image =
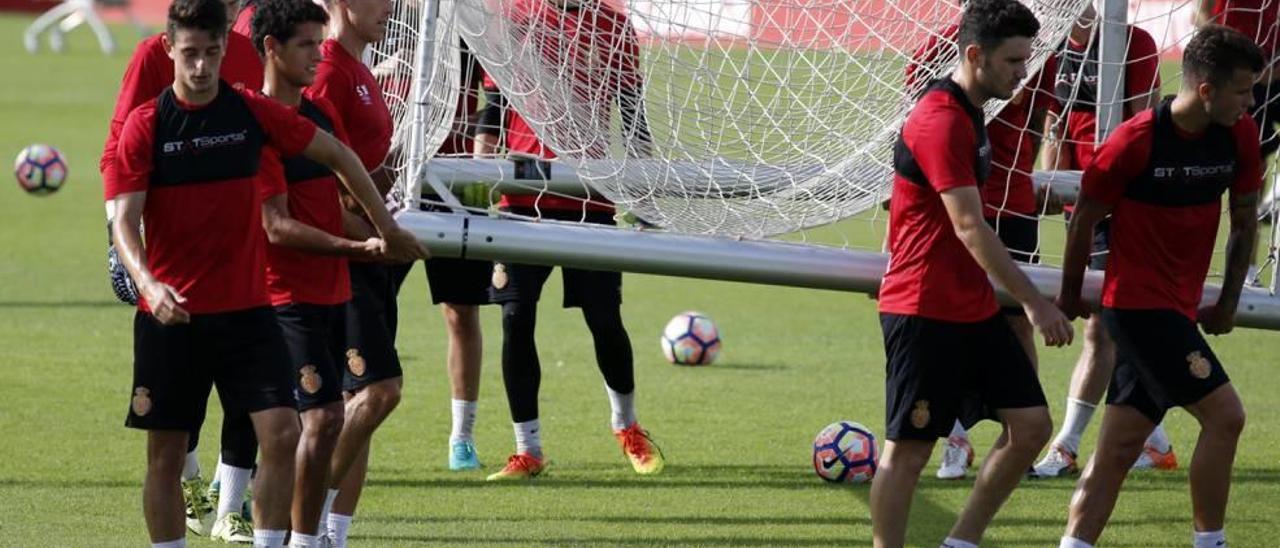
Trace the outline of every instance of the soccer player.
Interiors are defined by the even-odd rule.
[[[992,150],[985,131],[981,107],[991,98],[1010,98],[1023,78],[1039,24],[1029,9],[1014,0],[969,0],[963,9],[957,37],[962,62],[954,73],[931,84],[907,118],[894,148],[895,175],[890,208],[889,237],[890,262],[878,295],[887,361],[886,398],[886,447],[870,493],[875,546],[903,546],[914,488],[938,438],[947,436],[958,418],[965,428],[984,418],[1001,421],[1003,431],[977,474],[974,490],[945,542],[948,547],[976,547],[984,531],[1047,440],[1051,427],[1045,399],[1029,356],[1001,312],[987,275],[995,277],[1021,304],[1029,320],[1051,347],[1070,343],[1073,328],[1062,313],[1038,293],[985,220],[980,185],[988,179]]]
[[[1051,57],[1023,89],[1016,94],[986,127],[987,136],[992,148],[991,171],[981,188],[984,220],[990,225],[1017,263],[1038,264],[1038,216],[1041,210],[1031,179],[1041,143],[1041,135],[1037,130],[1043,126],[1053,101],[1050,80],[1057,71],[1056,59]],[[940,479],[963,479],[973,462],[974,452],[966,430],[958,419],[943,444],[943,454],[936,476]],[[909,86],[917,82],[920,69],[938,64],[938,55],[943,53],[942,41],[955,42],[959,25],[952,25],[932,37],[916,51],[907,67],[906,81]],[[1020,307],[1003,307],[1002,312],[1030,358],[1033,365],[1037,365],[1034,330]]]
[[[189,436],[188,451],[182,477],[188,528],[195,534],[208,536],[218,520],[233,520],[228,515],[240,512],[242,496],[248,486],[257,451],[252,424],[247,415],[225,416],[222,429],[220,459],[208,493],[200,473],[197,449],[200,431],[198,426]],[[100,169],[107,192],[106,203],[109,231],[114,212],[114,196],[109,193],[115,186],[118,140],[126,118],[133,109],[158,95],[174,82],[173,62],[166,51],[162,35],[155,35],[139,43],[125,71],[100,162]],[[220,77],[235,87],[260,90],[262,82],[262,64],[247,36],[232,33],[226,36],[226,54],[220,69]],[[121,288],[129,287],[131,279],[116,257],[116,250],[109,237],[108,253],[114,287]],[[237,8],[237,0],[226,0],[224,4],[230,18]],[[136,290],[121,298],[130,304],[137,304]],[[224,493],[215,506],[210,500],[210,495],[217,496],[219,483]],[[234,529],[245,530],[248,524],[240,519]]]
[[[548,64],[567,68],[573,86],[582,90],[576,97],[590,97],[604,121],[610,120],[614,101],[618,102],[630,157],[647,156],[651,142],[643,107],[643,85],[639,72],[639,52],[634,30],[625,15],[596,0],[575,4],[535,0],[515,3],[510,18],[538,43]],[[552,266],[496,263],[492,275],[492,298],[503,310],[503,376],[516,438],[516,453],[509,458],[503,469],[487,477],[490,481],[534,478],[547,466],[542,448],[538,404],[541,373],[535,338],[537,303]],[[621,317],[621,273],[563,268],[564,306],[580,308],[594,341],[597,365],[603,376],[612,411],[611,429],[637,474],[657,474],[665,466],[662,454],[636,420],[632,347]],[[475,154],[492,155],[504,141],[507,151],[548,159],[555,157],[514,109],[510,109],[491,78],[485,83],[489,98],[477,135]],[[615,210],[612,204],[545,195],[533,196],[502,195],[500,208],[519,215],[613,225]],[[585,154],[603,157],[603,150],[590,149]]]
[[[473,432],[477,413],[483,346],[479,312],[479,306],[489,303],[489,280],[493,267],[493,262],[465,259],[433,258],[426,261],[425,268],[433,304],[440,304],[448,334],[447,365],[451,394],[451,431],[449,440],[448,465],[450,470],[473,470],[481,467],[475,447]],[[464,41],[460,41],[460,54],[463,71],[462,86],[453,127],[436,155],[443,156],[464,156],[473,153],[474,133],[478,115],[478,101],[483,82],[483,69]],[[442,201],[433,192],[423,195],[422,209],[429,211],[446,209],[428,203]],[[486,195],[481,204],[468,204],[487,207],[488,200]]]
[[[1245,420],[1244,408],[1223,367],[1197,328],[1197,321],[1208,335],[1231,332],[1256,230],[1255,210],[1262,173],[1258,128],[1248,112],[1254,106],[1253,85],[1264,66],[1264,56],[1256,44],[1240,32],[1213,24],[1201,28],[1184,48],[1182,87],[1176,96],[1120,125],[1104,144],[1083,176],[1081,195],[1068,229],[1063,282],[1058,302],[1070,317],[1088,315],[1080,293],[1093,227],[1110,212],[1112,257],[1108,261],[1103,288],[1101,317],[1117,346],[1117,363],[1111,381],[1097,449],[1083,473],[1070,504],[1069,520],[1060,547],[1087,548],[1097,541],[1110,516],[1131,463],[1137,458],[1149,433],[1171,407],[1182,406],[1201,424],[1199,437],[1189,470],[1196,548],[1227,546],[1223,530],[1235,449]],[[1227,243],[1227,263],[1221,293],[1216,303],[1199,308],[1220,219],[1221,197],[1230,189],[1230,231]]]
[[[265,159],[264,176],[283,177],[289,192],[265,198],[263,213],[271,243],[267,256],[268,290],[292,360],[302,421],[292,513],[291,546],[319,546],[320,518],[327,491],[332,454],[343,425],[342,367],[346,365],[345,311],[352,294],[346,257],[367,260],[380,258],[381,240],[373,238],[357,242],[343,237],[343,215],[336,178],[328,167],[303,157],[287,157],[282,162],[273,155]],[[346,134],[331,104],[321,98],[303,98],[303,89],[314,81],[328,15],[322,7],[307,0],[261,0],[252,21],[253,41],[266,62],[264,94],[296,110],[300,114],[345,142]],[[388,215],[378,190],[371,185],[347,188],[365,210],[380,209],[382,215]]]
[[[383,263],[353,262],[348,265],[353,293],[347,311],[343,388],[345,401],[344,425],[330,465],[330,485],[322,512],[322,522],[335,546],[343,547],[367,472],[370,442],[376,429],[400,402],[403,373],[394,342],[397,317],[396,287],[391,268]],[[380,168],[388,154],[393,129],[391,115],[372,71],[359,60],[368,45],[383,40],[392,5],[386,0],[328,0],[326,7],[330,15],[329,37],[321,46],[322,57],[313,83],[306,91],[308,97],[323,98],[335,107],[335,112],[363,166],[372,174],[383,196],[390,190],[391,177]],[[360,220],[347,215],[345,223],[348,235],[368,231]]]
[[[1052,169],[1084,170],[1093,162],[1096,138],[1097,79],[1099,74],[1097,13],[1089,5],[1073,27],[1061,57],[1055,88],[1055,113],[1058,119],[1048,121],[1048,133],[1053,136],[1046,150],[1046,164]],[[1104,394],[1115,363],[1115,346],[1098,317],[1087,319],[1082,350],[1072,374],[1064,421],[1046,454],[1033,468],[1033,476],[1042,478],[1078,474],[1077,455],[1082,435]],[[1130,25],[1125,61],[1125,98],[1122,115],[1126,120],[1156,105],[1160,96],[1159,56],[1154,39],[1141,28]],[[1153,431],[1134,467],[1140,469],[1174,470],[1177,466],[1176,454],[1163,427],[1158,425]],[[1107,261],[1108,249],[1108,222],[1103,220],[1096,231],[1089,269],[1104,270]],[[1066,112],[1060,112],[1063,105],[1070,105]]]
[[[184,546],[179,480],[189,432],[201,423],[210,387],[216,386],[227,414],[250,414],[263,456],[256,479],[254,544],[282,547],[289,519],[294,453],[300,432],[286,348],[270,308],[264,267],[266,239],[262,230],[258,161],[268,145],[288,155],[302,153],[336,170],[344,179],[369,179],[350,150],[283,106],[232,86],[217,77],[226,42],[227,12],[217,0],[178,0],[170,6],[163,43],[173,62],[173,86],[130,112],[120,133],[115,175],[106,194],[117,199],[119,221],[112,228],[123,262],[143,297],[135,321],[134,381],[127,426],[148,430],[148,469],[144,489],[144,511],[152,543],[164,547]],[[389,250],[404,257],[422,254],[420,243],[394,225],[389,216],[376,217]],[[144,221],[148,231],[144,249],[139,227]]]

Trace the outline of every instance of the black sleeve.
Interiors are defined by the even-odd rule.
[[[624,139],[626,140],[626,148],[629,157],[642,157],[649,156],[651,151],[652,139],[645,109],[644,93],[642,85],[637,85],[633,87],[625,86],[621,88],[618,97]]]

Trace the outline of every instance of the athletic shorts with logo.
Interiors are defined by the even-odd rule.
[[[147,430],[195,430],[203,421],[210,390],[216,386],[222,407],[228,416],[252,413],[277,407],[295,408],[294,383],[284,339],[271,307],[259,307],[240,311],[191,315],[189,323],[164,326],[149,313],[138,311],[134,320],[134,374],[130,404],[125,426]]]
[[[1154,423],[1160,423],[1168,409],[1197,402],[1230,380],[1219,360],[1210,348],[1194,322],[1183,314],[1170,309],[1125,309],[1103,308],[1102,319],[1116,345],[1116,364],[1107,394],[1107,404],[1132,406]]]
[[[984,320],[966,323],[937,320],[919,316],[880,313],[886,357],[886,439],[931,441],[949,434],[958,419],[966,429],[982,419],[998,420],[996,410],[1046,406],[1047,402],[1032,363],[1003,315],[997,313]]]
[[[620,272],[562,268],[564,308],[580,308],[589,304],[598,305],[620,305],[622,301],[622,276]],[[492,270],[490,295],[492,303],[521,302],[538,302],[543,288],[554,267],[541,265],[495,263]],[[615,225],[612,213],[589,211],[585,213],[578,211],[544,210],[540,212],[524,208],[510,208],[511,213],[527,216],[539,216],[544,219],[585,222],[590,224]]]

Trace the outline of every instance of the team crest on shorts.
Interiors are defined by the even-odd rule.
[[[505,264],[495,262],[491,282],[495,289],[501,290],[507,286],[509,279]]]
[[[356,376],[364,376],[366,369],[366,363],[363,357],[360,356],[358,349],[351,348],[347,350],[346,354],[347,358],[347,365],[350,372]]]
[[[312,365],[305,365],[300,370],[300,379],[299,384],[302,389],[309,394],[314,394],[318,392],[322,386],[322,379],[317,372],[316,366]]]
[[[911,413],[911,424],[917,429],[924,429],[929,423],[930,419],[929,402],[926,400],[919,400],[914,404],[914,408]]]
[[[1189,364],[1190,375],[1198,379],[1204,379],[1208,378],[1211,372],[1211,362],[1201,355],[1200,351],[1194,351],[1185,358]]]
[[[136,387],[131,402],[131,407],[134,414],[140,417],[147,415],[152,408],[152,402],[149,396],[149,389],[145,387]]]

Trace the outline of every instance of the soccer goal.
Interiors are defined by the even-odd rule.
[[[916,95],[933,79],[950,73],[958,54],[946,30],[959,19],[960,1],[866,0],[479,0],[396,0],[388,38],[374,48],[372,60],[397,123],[391,164],[399,172],[398,190],[408,208],[400,217],[438,256],[479,258],[868,292],[876,291],[888,257],[881,253],[887,215],[881,208],[892,182],[891,144]],[[1198,0],[1101,0],[1094,10],[1090,0],[1024,0],[1042,22],[1026,87],[1036,86],[1039,70],[1067,56],[1095,60],[1096,73],[1056,71],[1046,77],[1061,97],[1044,117],[1006,128],[1042,146],[1084,154],[1095,145],[1066,130],[1073,112],[1090,110],[1097,121],[1093,141],[1102,139],[1142,97],[1177,90],[1179,49],[1191,35]],[[1055,203],[1073,201],[1080,174],[1066,161],[1043,167],[1033,157],[1018,156],[1000,172],[1034,179],[1038,199],[1032,208],[988,199],[1001,215],[1039,218],[1042,266],[1025,268],[1045,295],[1056,294],[1065,222]],[[485,106],[482,80],[501,89],[506,109],[515,110],[558,158],[550,162],[508,157],[473,158],[465,145],[478,129],[477,112]],[[501,213],[490,206],[500,193],[582,198],[582,220],[591,204],[616,203],[621,225],[612,228]],[[1280,330],[1280,300],[1276,296],[1276,232],[1270,227],[1262,237],[1270,257],[1255,281],[1270,281],[1270,288],[1245,291],[1239,310],[1240,325]],[[1133,59],[1132,28],[1144,29],[1155,45],[1140,55],[1157,64],[1143,82],[1125,80]],[[639,89],[641,125],[619,113]],[[987,120],[1000,125],[1003,101],[987,105]],[[1092,272],[1085,287],[1096,300],[1101,277]],[[1094,93],[1078,93],[1087,78],[1096,83]],[[1212,284],[1204,298],[1217,298]]]

